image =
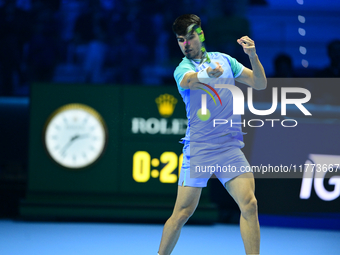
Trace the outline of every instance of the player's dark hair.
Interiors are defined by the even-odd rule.
[[[201,20],[197,15],[193,14],[185,14],[180,16],[173,22],[172,29],[175,34],[183,36],[187,34],[187,30],[188,26],[192,24],[196,24],[201,27]]]

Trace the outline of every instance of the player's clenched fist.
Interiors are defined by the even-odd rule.
[[[210,78],[216,78],[220,77],[223,73],[224,71],[222,67],[219,63],[216,62],[217,67],[214,69],[213,69],[210,67],[208,67],[207,72]]]

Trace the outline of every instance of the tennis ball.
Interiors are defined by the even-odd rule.
[[[202,109],[200,109],[197,111],[197,115],[199,119],[203,121],[207,121],[210,117],[211,115],[209,109],[207,109],[207,111],[205,115],[202,114]]]

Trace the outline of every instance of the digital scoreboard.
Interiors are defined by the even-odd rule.
[[[21,216],[29,218],[79,218],[123,220],[148,220],[164,221],[171,215],[177,194],[178,179],[182,162],[182,144],[178,142],[185,134],[187,126],[185,107],[176,87],[114,86],[39,84],[34,84],[31,91],[29,165],[29,179],[26,199],[21,204]],[[200,204],[191,221],[215,222],[217,216],[217,210],[214,204],[209,202],[209,188],[205,188],[202,193]]]

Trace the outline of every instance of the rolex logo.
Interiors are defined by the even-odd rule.
[[[177,99],[173,96],[168,94],[162,94],[164,95],[160,95],[155,101],[157,104],[160,115],[167,118],[168,117],[170,117],[173,113],[174,110],[177,103]]]

